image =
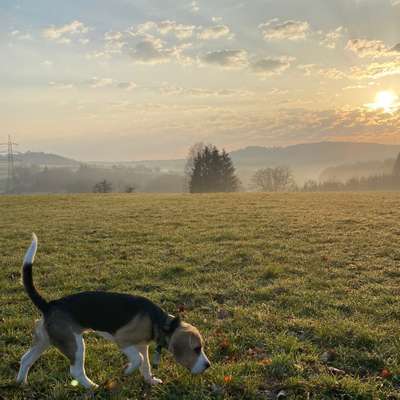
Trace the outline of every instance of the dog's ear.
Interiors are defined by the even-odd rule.
[[[164,330],[168,333],[172,334],[176,329],[180,326],[181,322],[180,316],[177,316],[169,315],[167,321],[166,325],[164,326]]]
[[[174,318],[171,323],[170,328],[170,332],[172,332],[179,327],[181,323],[181,319],[179,315],[175,317]]]

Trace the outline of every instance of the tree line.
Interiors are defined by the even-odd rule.
[[[132,167],[114,166],[110,168],[82,165],[75,169],[63,167],[43,168],[36,166],[16,168],[16,176],[13,193],[70,193],[93,192],[98,193],[121,192],[132,193],[136,191],[151,192],[179,192],[186,191],[192,193],[232,192],[244,190],[243,186],[237,175],[233,162],[228,152],[218,149],[215,145],[198,143],[190,148],[184,172],[185,177],[175,174],[162,173],[143,166]],[[293,192],[297,191],[308,192],[387,190],[400,190],[400,153],[395,162],[391,173],[365,177],[355,177],[343,182],[331,180],[320,182],[313,180],[308,180],[302,186],[298,186],[295,181],[291,169],[285,166],[269,167],[258,169],[252,176],[249,187],[250,191],[269,192]]]
[[[127,166],[118,166],[106,167],[86,165],[83,164],[76,168],[64,167],[42,167],[34,165],[30,166],[17,166],[15,172],[15,180],[12,192],[16,194],[21,193],[87,193],[94,192],[99,193],[120,192],[131,193],[136,191],[145,192],[178,192],[182,191],[184,181],[183,176],[176,174],[164,173],[142,166],[131,167]]]
[[[400,190],[400,153],[394,164],[392,172],[388,174],[381,174],[365,177],[356,177],[343,182],[331,180],[323,182],[312,180],[306,181],[303,186],[298,186],[295,181],[291,169],[285,166],[270,167],[258,169],[251,178],[250,190],[262,192],[292,192],[301,191],[305,192],[330,191],[375,191]],[[185,171],[186,175],[187,189],[192,193],[225,192],[231,192],[238,191],[242,186],[236,175],[233,163],[228,153],[224,150],[220,151],[213,145],[205,145],[201,143],[190,148]]]

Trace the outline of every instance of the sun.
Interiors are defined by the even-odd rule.
[[[381,91],[376,94],[374,103],[367,104],[368,107],[373,110],[381,110],[386,113],[391,113],[397,111],[400,107],[399,96],[395,92],[390,90],[391,91]]]

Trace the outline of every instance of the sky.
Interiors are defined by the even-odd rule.
[[[400,0],[72,0],[0,0],[0,128],[2,141],[11,133],[21,150],[54,152],[82,160],[102,160],[107,161],[182,158],[193,143],[203,141],[231,150],[251,146],[278,146],[321,141],[357,141],[400,144]]]

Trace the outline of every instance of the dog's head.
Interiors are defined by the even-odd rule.
[[[197,328],[187,323],[180,321],[179,318],[175,318],[174,323],[175,327],[169,341],[168,348],[177,362],[188,369],[194,374],[200,374],[210,367],[210,363],[203,349],[203,341],[200,333]]]

